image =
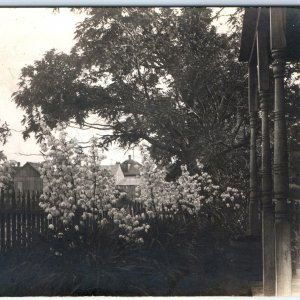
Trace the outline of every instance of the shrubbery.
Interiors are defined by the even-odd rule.
[[[7,160],[6,156],[2,155],[2,156],[0,159],[1,163],[0,164],[0,190],[2,189],[7,191],[13,189],[13,178],[16,170],[17,164],[17,162],[12,160]]]
[[[123,192],[119,191],[110,173],[101,167],[103,156],[94,138],[90,142],[88,150],[82,149],[76,140],[68,137],[65,126],[59,126],[55,132],[43,125],[45,138],[40,147],[45,157],[41,167],[44,189],[40,199],[40,205],[47,213],[49,230],[47,235],[34,234],[33,243],[27,251],[28,255],[35,258],[35,269],[44,268],[45,278],[36,284],[37,290],[47,282],[46,294],[56,286],[58,294],[104,294],[132,294],[145,295],[149,294],[174,295],[188,291],[192,294],[209,294],[216,293],[209,290],[209,286],[215,287],[215,280],[205,282],[199,287],[198,276],[202,280],[208,277],[222,276],[227,270],[224,244],[231,236],[241,233],[245,222],[245,196],[235,188],[218,186],[198,161],[199,173],[191,175],[185,166],[181,166],[181,175],[174,181],[165,180],[167,171],[163,164],[152,159],[146,149],[142,149],[143,161],[140,186],[135,203],[128,200]],[[185,288],[185,280],[197,280],[194,291]],[[8,161],[3,161],[0,169],[6,174],[9,166]],[[19,293],[24,294],[24,285],[20,285]],[[109,274],[115,281],[105,280]],[[30,259],[26,266],[33,268]],[[126,282],[120,290],[115,288]],[[96,290],[91,293],[87,288]],[[148,278],[156,282],[149,283]],[[6,177],[1,177],[4,183]],[[30,288],[27,293],[33,293]],[[83,274],[82,269],[88,270]]]
[[[43,124],[45,141],[41,144],[45,160],[41,167],[41,171],[44,182],[44,191],[41,198],[40,206],[48,213],[49,227],[57,237],[72,233],[77,236],[72,242],[76,240],[90,244],[92,240],[97,240],[96,235],[103,231],[127,242],[140,244],[158,229],[154,226],[161,226],[174,222],[180,227],[184,227],[194,223],[195,230],[200,230],[208,228],[225,232],[228,236],[243,231],[245,199],[243,193],[234,188],[228,187],[224,189],[213,183],[213,178],[203,171],[203,166],[198,162],[199,172],[194,175],[190,175],[185,166],[181,167],[182,173],[176,181],[165,181],[166,171],[165,167],[153,161],[146,150],[142,151],[144,159],[138,201],[142,203],[142,209],[133,210],[127,205],[120,205],[123,194],[117,188],[111,175],[100,167],[103,157],[97,145],[95,138],[91,139],[89,151],[85,153],[74,139],[68,139],[64,126],[59,126],[56,133],[52,134],[49,129]],[[93,237],[89,242],[87,236]],[[55,218],[59,222],[54,222]]]

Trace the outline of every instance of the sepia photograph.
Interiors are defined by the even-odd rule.
[[[209,7],[205,6],[139,6],[50,7],[0,7],[0,63],[0,297],[69,296],[300,296],[300,6]]]

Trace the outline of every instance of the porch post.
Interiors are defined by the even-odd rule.
[[[290,223],[288,213],[287,199],[289,190],[288,169],[287,135],[285,113],[284,85],[285,59],[285,49],[286,45],[285,34],[285,9],[281,8],[270,8],[271,26],[271,44],[273,63],[273,69],[275,89],[274,114],[274,187],[275,209],[276,250],[276,295],[281,296],[291,296],[291,281],[292,277],[291,254]]]
[[[259,235],[259,230],[260,230],[258,214],[259,209],[258,200],[258,180],[257,157],[257,151],[256,147],[257,135],[258,115],[257,108],[257,76],[256,60],[252,59],[249,63],[248,72],[248,99],[249,103],[250,125],[250,191],[249,214],[249,235]]]
[[[261,127],[262,143],[261,147],[262,159],[262,163],[261,167],[262,171],[262,239],[263,261],[263,286],[264,296],[275,296],[275,245],[274,210],[274,206],[272,202],[272,185],[271,162],[270,136],[269,127],[269,106],[271,101],[270,84],[269,59],[268,54],[268,20],[269,22],[268,9],[263,7],[261,10],[260,22],[257,33],[257,45],[258,67],[258,81],[260,101],[261,119]]]

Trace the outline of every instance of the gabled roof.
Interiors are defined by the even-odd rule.
[[[100,168],[102,170],[106,170],[110,172],[112,174],[110,175],[115,175],[117,172],[120,166],[121,165],[118,164],[114,165],[101,165]]]
[[[27,162],[23,167],[27,165],[30,165],[33,169],[39,173],[40,173],[40,170],[39,169],[41,165],[41,163],[33,162]]]
[[[135,176],[140,174],[140,170],[142,166],[139,162],[136,161],[131,158],[131,155],[129,155],[129,158],[123,162],[121,164],[121,168],[123,172],[124,176]]]
[[[24,168],[28,167],[33,170],[36,174],[38,176],[42,175],[40,173],[39,167],[40,169],[41,163],[31,162],[27,162],[21,167],[17,166],[15,169],[15,176],[17,177],[19,176],[19,172],[21,172]]]

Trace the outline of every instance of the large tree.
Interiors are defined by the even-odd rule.
[[[236,35],[219,34],[212,24],[213,19],[212,10],[207,8],[94,8],[86,11],[88,17],[76,28],[76,43],[69,55],[51,50],[33,64],[22,69],[18,90],[13,97],[14,101],[27,112],[23,122],[26,124],[25,137],[32,132],[39,134],[40,130],[35,118],[40,112],[47,124],[53,127],[60,121],[75,121],[78,125],[113,131],[102,136],[101,143],[106,145],[115,141],[126,147],[146,139],[151,145],[152,155],[168,163],[173,156],[179,163],[187,163],[191,170],[196,166],[195,159],[200,158],[208,162],[214,160],[220,153],[225,154],[248,143],[245,119],[247,102],[246,77],[246,68],[237,61],[238,49]],[[92,114],[96,114],[103,120],[102,124],[90,124],[86,118]]]

